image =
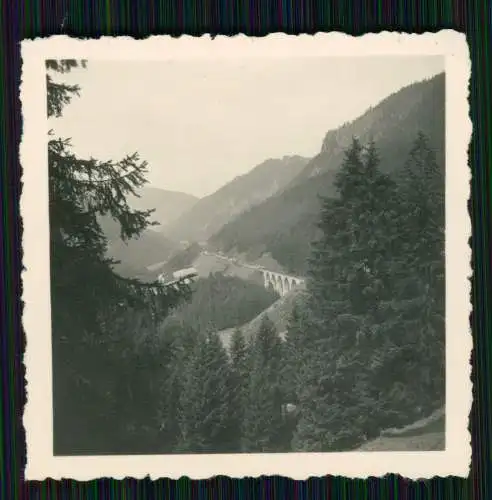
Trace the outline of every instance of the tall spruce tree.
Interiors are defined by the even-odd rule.
[[[106,257],[107,243],[99,222],[101,216],[108,216],[120,223],[122,240],[136,238],[149,224],[148,220],[152,210],[132,210],[126,202],[126,196],[135,193],[146,181],[147,165],[135,152],[118,162],[79,158],[72,152],[70,140],[56,137],[50,132],[48,147],[52,325],[53,347],[54,447],[55,453],[75,453],[112,451],[123,441],[126,430],[125,412],[120,411],[126,405],[117,399],[122,395],[120,374],[126,369],[128,361],[123,354],[131,352],[133,345],[128,340],[127,329],[132,330],[132,323],[122,328],[117,319],[130,311],[152,320],[162,319],[168,312],[188,291],[184,285],[171,290],[157,283],[143,284],[135,280],[121,278],[113,269],[115,262]],[[47,72],[47,105],[49,118],[61,117],[64,108],[80,90],[77,85],[69,85],[60,81],[60,76],[78,67],[80,63],[74,60],[50,61],[46,62]]]
[[[380,299],[391,295],[391,269],[386,258],[391,252],[391,236],[395,217],[395,184],[378,169],[379,159],[373,142],[365,149],[355,137],[335,182],[339,194],[339,198],[323,200],[319,226],[321,237],[313,245],[308,284],[310,323],[308,334],[311,343],[305,351],[300,371],[301,382],[298,386],[299,420],[293,447],[303,450],[337,450],[351,448],[376,431],[373,414],[378,403],[378,394],[371,384],[369,369],[373,350],[377,345],[377,328],[374,311]]]
[[[444,171],[436,161],[436,155],[431,146],[428,138],[420,131],[411,150],[403,173],[401,189],[402,195],[402,210],[405,246],[404,251],[405,265],[410,266],[422,282],[428,285],[433,300],[441,313],[444,309],[444,258],[445,226]]]
[[[217,452],[231,452],[237,435],[234,431],[231,408],[230,383],[230,367],[226,352],[217,334],[210,333],[199,339],[192,354],[189,358],[184,375],[184,380],[180,397],[179,414],[180,437],[177,451],[197,453],[204,452],[212,453]]]
[[[185,381],[183,374],[187,371],[190,361],[200,337],[197,332],[185,324],[171,325],[164,323],[159,329],[161,360],[163,367],[161,375],[156,381],[159,387],[158,402],[158,417],[160,433],[158,440],[158,448],[161,453],[170,453],[176,450],[180,444],[179,407]]]
[[[242,432],[245,410],[247,402],[247,391],[249,378],[248,353],[248,347],[241,331],[238,327],[232,335],[230,348],[231,364],[231,408],[233,413],[234,425],[237,433],[236,450],[241,450],[243,445],[242,436]]]
[[[269,316],[264,315],[250,352],[250,362],[251,372],[247,391],[243,430],[245,450],[251,452],[265,452],[278,451],[283,426],[282,407],[283,400],[282,395],[282,388],[280,379],[282,355],[282,343]]]
[[[288,323],[284,341],[283,352],[283,362],[281,366],[283,390],[286,402],[293,404],[297,404],[297,386],[299,382],[299,373],[304,355],[305,349],[309,346],[308,323],[308,318],[305,309],[305,305],[296,301],[293,306]]]
[[[444,176],[442,168],[437,164],[434,153],[427,137],[420,132],[414,143],[404,170],[399,180],[399,195],[398,240],[393,258],[394,292],[392,297],[380,304],[380,311],[385,317],[386,348],[380,352],[378,384],[385,384],[388,396],[385,401],[392,425],[404,425],[429,414],[444,403],[444,341],[445,333],[444,302],[445,296],[444,281]]]

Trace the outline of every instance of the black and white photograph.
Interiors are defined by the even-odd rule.
[[[347,465],[364,455],[366,467],[383,454],[386,467],[395,467],[400,456],[432,464],[438,452],[455,456],[454,472],[468,463],[467,418],[471,402],[468,268],[468,163],[467,58],[450,65],[453,55],[468,52],[449,32],[438,51],[431,34],[412,49],[412,38],[389,38],[387,54],[377,36],[366,42],[350,38],[340,51],[313,49],[308,40],[290,55],[280,42],[257,41],[260,47],[231,55],[237,41],[186,39],[181,46],[198,47],[183,58],[155,47],[155,56],[137,47],[147,41],[125,41],[130,50],[109,41],[41,40],[38,51],[25,49],[25,62],[36,59],[29,82],[41,90],[24,93],[24,266],[27,391],[25,426],[45,435],[28,441],[28,451],[41,442],[55,463],[92,457],[106,461],[159,456],[183,465],[180,475],[194,475],[186,466],[186,457],[216,464],[215,473],[228,473],[227,462],[268,458],[282,472],[279,460],[326,460],[325,475],[342,454]],[[464,113],[449,117],[456,109],[450,101],[464,96]],[[26,116],[37,94],[42,98],[31,123]],[[285,37],[295,49],[297,37]],[[44,316],[34,313],[46,306]]]

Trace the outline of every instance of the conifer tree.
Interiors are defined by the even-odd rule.
[[[335,182],[339,195],[338,199],[324,199],[319,226],[321,237],[313,245],[308,284],[310,326],[308,332],[311,344],[305,351],[300,370],[301,382],[298,386],[299,420],[294,441],[295,448],[305,450],[335,450],[351,448],[374,431],[373,417],[378,397],[371,384],[369,370],[372,347],[377,344],[374,339],[376,330],[374,310],[381,298],[390,295],[390,268],[385,258],[390,253],[392,228],[394,224],[395,187],[393,182],[377,168],[379,162],[375,146],[372,142],[365,151],[355,137]]]
[[[251,373],[247,390],[247,402],[245,412],[243,432],[246,452],[262,452],[277,451],[279,444],[283,421],[282,416],[282,399],[280,373],[282,355],[280,339],[271,320],[266,314],[263,318],[251,349],[250,360]]]
[[[380,355],[378,384],[386,383],[389,396],[387,400],[388,412],[403,425],[428,415],[437,407],[444,403],[444,342],[445,330],[444,307],[444,176],[441,168],[437,163],[427,137],[419,132],[410,152],[404,171],[400,177],[398,227],[399,238],[393,260],[395,282],[394,295],[379,306],[386,319],[385,328],[387,347]]]
[[[99,222],[101,216],[109,216],[120,224],[122,240],[136,238],[149,224],[148,219],[152,210],[131,210],[126,201],[126,196],[135,193],[146,181],[147,165],[135,152],[118,162],[79,158],[73,153],[70,140],[56,137],[51,131],[48,146],[52,321],[54,388],[54,443],[55,453],[110,451],[121,441],[126,425],[117,409],[122,406],[115,400],[121,392],[119,374],[127,362],[122,353],[131,350],[131,343],[123,345],[128,339],[123,330],[114,328],[118,318],[131,311],[158,322],[188,291],[183,285],[172,290],[157,283],[143,284],[135,280],[121,278],[113,269],[115,262],[106,257],[107,243]],[[49,117],[61,117],[64,108],[80,90],[77,85],[68,85],[59,81],[60,76],[80,66],[75,60],[50,61],[46,62],[47,72],[47,105]]]
[[[180,443],[179,411],[180,399],[184,384],[184,377],[197,343],[201,338],[198,333],[187,325],[182,324],[178,325],[160,325],[160,343],[162,355],[161,360],[163,367],[160,378],[157,380],[160,390],[158,397],[158,418],[160,431],[158,448],[163,453],[170,453],[176,450]]]
[[[286,402],[294,404],[297,402],[297,393],[296,388],[299,382],[299,372],[304,356],[304,352],[309,343],[308,330],[308,319],[304,306],[296,302],[293,306],[288,323],[284,341],[283,352],[282,381],[284,394]]]
[[[231,339],[231,346],[230,348],[232,364],[238,370],[241,375],[245,375],[247,373],[247,369],[246,365],[247,361],[247,345],[244,337],[242,332],[240,328],[236,328],[233,333]]]
[[[423,133],[419,133],[410,152],[402,178],[402,210],[405,246],[405,264],[411,267],[417,274],[420,280],[428,285],[432,293],[433,299],[438,302],[437,306],[443,311],[444,305],[444,242],[445,220],[444,181],[443,171],[436,161],[436,157],[427,137]]]
[[[248,360],[248,347],[241,331],[238,327],[232,335],[230,348],[231,364],[231,407],[233,414],[234,425],[237,433],[236,450],[242,449],[242,432],[245,410],[247,402],[246,397],[249,378]]]
[[[180,397],[179,412],[180,440],[177,450],[183,452],[230,452],[237,435],[233,433],[233,425],[231,408],[230,385],[230,367],[226,352],[217,334],[209,333],[198,341],[192,354],[188,360]]]

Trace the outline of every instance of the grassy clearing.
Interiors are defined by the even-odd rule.
[[[388,429],[382,432],[379,438],[369,441],[359,448],[360,451],[417,451],[421,450],[428,451],[437,451],[445,449],[445,415],[444,408],[440,408],[428,417],[400,429]]]

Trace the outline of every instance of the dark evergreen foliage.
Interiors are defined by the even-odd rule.
[[[304,304],[294,303],[290,319],[288,323],[283,350],[283,359],[281,371],[284,397],[286,403],[297,404],[297,388],[300,381],[300,372],[305,351],[309,347],[310,339],[308,333],[308,318],[306,313]]]
[[[442,174],[424,136],[420,133],[398,184],[380,171],[377,150],[372,142],[365,150],[355,138],[335,183],[340,197],[324,200],[319,225],[321,236],[313,245],[308,287],[310,324],[306,333],[311,343],[304,348],[300,379],[297,389],[300,415],[293,445],[297,450],[344,450],[356,447],[367,439],[377,437],[384,427],[404,425],[429,414],[444,403],[444,324],[443,253],[444,245],[443,192],[444,186]]]
[[[48,147],[50,197],[49,202],[50,224],[51,284],[54,391],[54,437],[55,453],[79,453],[115,450],[123,441],[127,422],[123,421],[119,407],[131,404],[122,402],[127,388],[120,376],[132,361],[133,340],[128,334],[135,326],[135,320],[142,319],[139,329],[150,328],[153,322],[163,318],[189,290],[184,286],[169,290],[158,283],[143,284],[136,280],[125,279],[114,272],[114,261],[106,257],[107,242],[99,223],[100,216],[108,215],[120,224],[120,237],[124,240],[135,238],[146,228],[151,211],[130,209],[125,197],[144,184],[147,165],[134,153],[117,162],[78,158],[71,150],[70,139],[55,138],[51,132]],[[47,95],[49,116],[61,116],[64,107],[81,89],[56,81],[56,75],[68,72],[79,65],[76,60],[47,61]],[[129,319],[127,323],[121,324],[121,317]]]
[[[156,401],[158,406],[157,413],[160,434],[153,444],[147,449],[146,453],[173,453],[180,444],[180,427],[179,422],[180,400],[185,380],[184,375],[189,366],[191,357],[200,338],[199,333],[184,325],[173,328],[166,328],[164,332],[160,326],[159,343],[161,347],[159,352],[162,369],[159,378],[155,379],[159,391]]]
[[[252,345],[250,357],[250,377],[247,390],[243,429],[245,450],[249,452],[260,452],[277,451],[280,438],[279,434],[282,428],[282,405],[283,401],[281,389],[280,372],[282,356],[282,345],[274,326],[266,314]]]
[[[218,331],[244,324],[251,320],[274,302],[278,296],[274,292],[252,282],[248,282],[232,276],[226,276],[220,273],[214,273],[205,278],[201,278],[194,284],[193,293],[191,300],[181,305],[169,316],[164,325],[187,325],[199,332]]]
[[[243,446],[242,437],[242,427],[247,404],[248,386],[250,374],[250,363],[248,346],[240,329],[236,328],[231,339],[230,354],[232,367],[231,368],[231,400],[230,402],[234,420],[233,424],[235,427],[237,439],[236,440],[236,450],[242,450]]]
[[[180,435],[176,450],[180,452],[197,453],[217,453],[232,452],[237,438],[237,429],[234,425],[231,391],[231,371],[225,350],[216,334],[212,333],[200,338],[196,344],[183,373],[184,380],[181,391],[179,403],[179,423]]]
[[[55,453],[215,453],[349,450],[378,435],[384,428],[405,425],[444,405],[444,173],[430,139],[419,132],[405,162],[403,155],[382,159],[374,142],[352,138],[339,169],[323,174],[330,177],[330,196],[320,197],[317,230],[311,199],[288,221],[276,201],[272,201],[279,229],[268,236],[268,246],[289,251],[283,257],[296,268],[298,259],[307,260],[307,299],[294,304],[283,342],[268,314],[257,316],[279,298],[262,286],[215,273],[189,287],[179,284],[176,288],[119,276],[115,262],[108,257],[108,233],[100,224],[111,219],[123,243],[139,237],[148,226],[152,210],[132,209],[127,201],[145,184],[147,165],[135,153],[118,162],[77,158],[68,139],[49,138],[50,205]],[[76,61],[47,61],[48,115],[58,117],[79,89],[54,80],[57,76],[78,67]],[[189,265],[201,249],[193,244],[167,262],[167,272]],[[313,242],[298,254],[296,243],[281,234],[288,224],[299,229],[298,236]],[[298,183],[281,195],[293,206],[307,183]],[[227,353],[217,331],[236,327]],[[232,237],[255,248],[255,233]],[[248,323],[254,334],[247,342],[238,326]],[[331,135],[325,140],[324,151],[333,147]],[[388,161],[404,164],[403,168],[388,168]],[[253,230],[258,221],[245,217]],[[384,152],[393,151],[385,139]]]
[[[301,371],[301,383],[297,385],[300,417],[295,439],[296,446],[302,449],[327,450],[354,445],[369,431],[356,422],[363,412],[371,412],[373,405],[365,373],[370,352],[359,348],[359,343],[371,335],[371,313],[378,296],[387,292],[384,286],[384,258],[386,239],[379,237],[388,225],[389,214],[394,186],[389,177],[379,172],[375,148],[372,143],[365,153],[359,141],[355,138],[335,182],[340,195],[335,199],[325,200],[319,223],[321,238],[313,244],[308,287],[311,327],[308,333],[313,344],[305,351]]]
[[[406,390],[392,388],[399,397],[408,401],[408,413],[412,415],[411,406],[414,401],[414,415],[420,416],[423,408],[438,407],[444,404],[444,375],[445,310],[444,247],[445,208],[444,199],[444,176],[427,137],[420,132],[416,139],[401,177],[398,236],[399,251],[393,254],[393,272],[396,282],[393,298],[380,304],[380,314],[386,317],[387,334],[393,344],[391,363],[402,375],[402,382]],[[414,376],[418,370],[419,377]]]

